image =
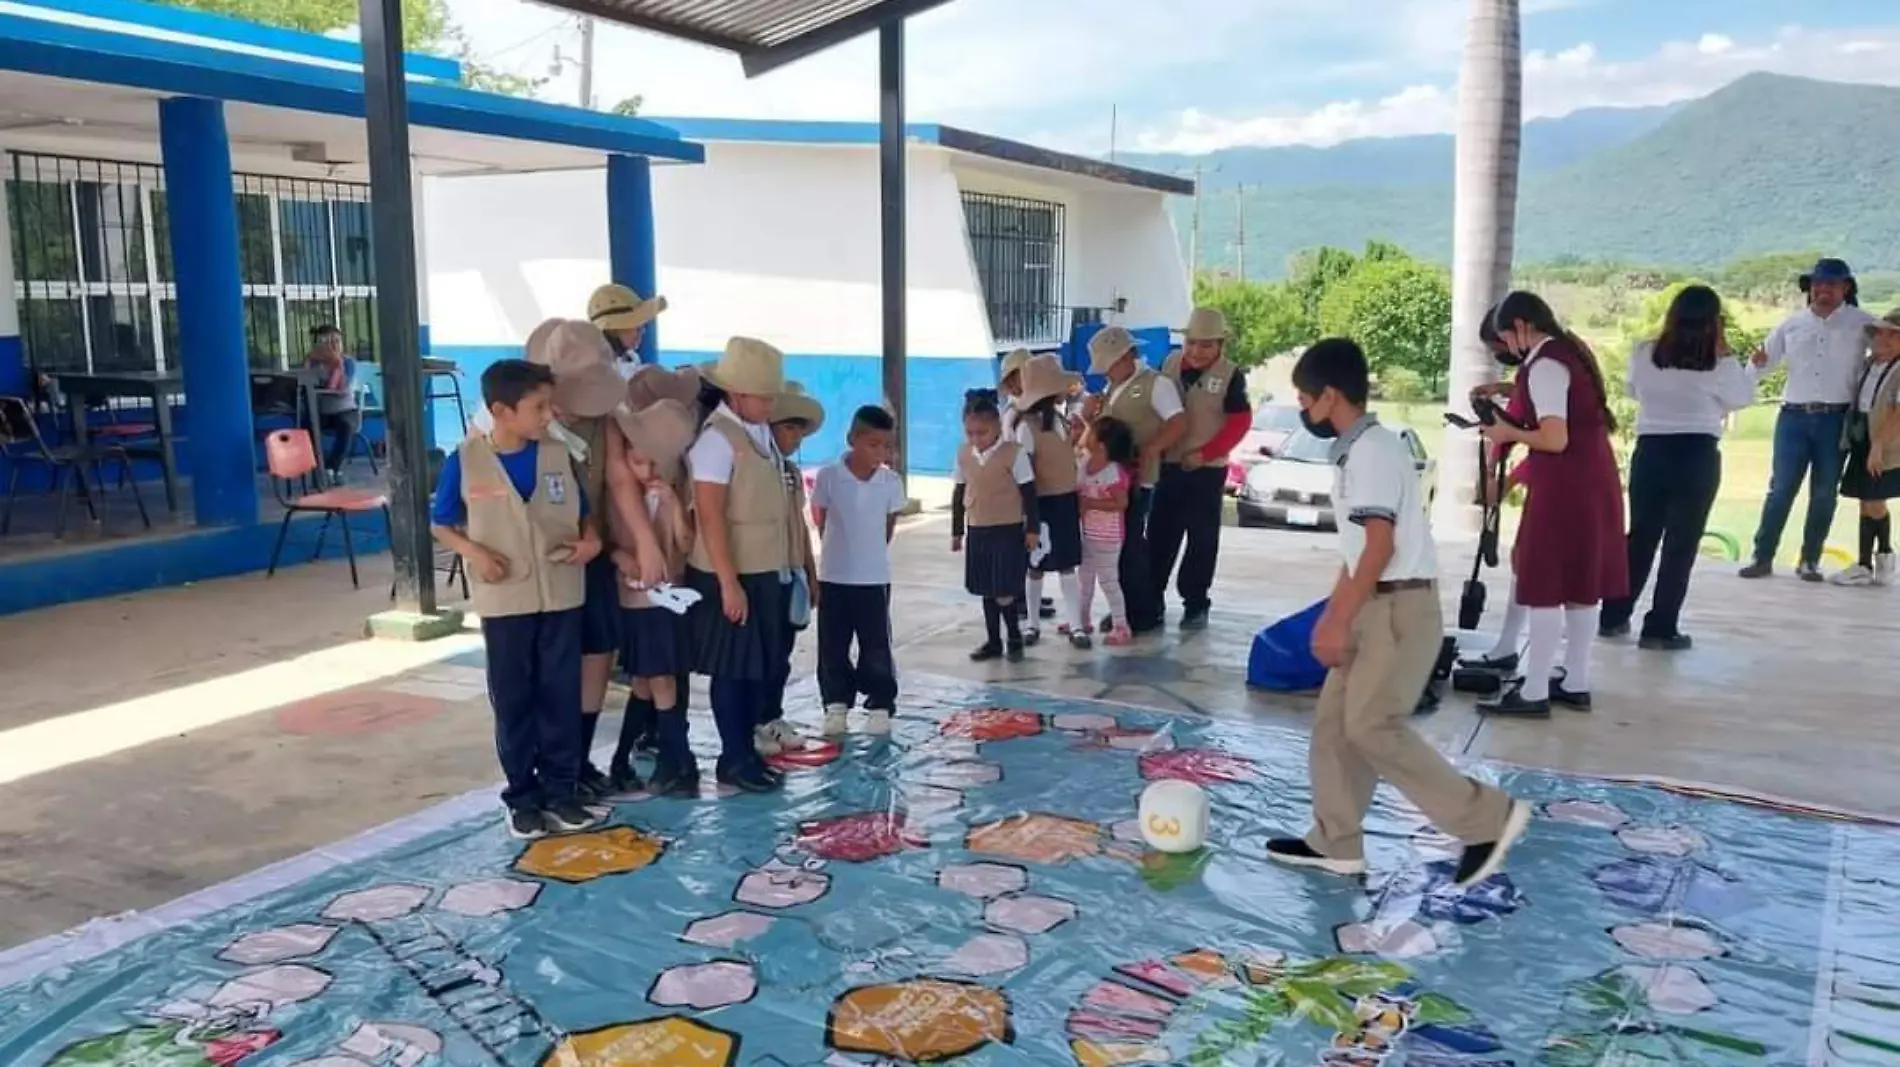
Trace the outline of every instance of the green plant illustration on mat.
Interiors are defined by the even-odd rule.
[[[1409,970],[1396,963],[1333,957],[1276,968],[1249,967],[1251,984],[1242,992],[1238,1017],[1219,1021],[1197,1036],[1185,1059],[1189,1067],[1219,1067],[1232,1054],[1259,1045],[1283,1023],[1305,1020],[1333,1031],[1332,1048],[1355,1050],[1363,1059],[1378,1060],[1390,1054],[1408,1032],[1425,1039],[1490,1044],[1494,1039],[1480,1028],[1463,1028],[1472,1021],[1471,1013],[1447,997],[1413,990]]]
[[[1550,1036],[1535,1062],[1540,1067],[1601,1067],[1612,1065],[1707,1063],[1712,1052],[1750,1059],[1767,1055],[1768,1047],[1754,1040],[1674,1022],[1656,1010],[1643,983],[1622,970],[1612,969],[1574,986],[1566,1002],[1567,1020],[1562,1031]]]

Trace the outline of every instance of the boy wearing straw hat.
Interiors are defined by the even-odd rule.
[[[802,471],[794,459],[803,441],[818,431],[825,418],[824,408],[799,383],[787,381],[784,390],[775,398],[770,418],[774,441],[783,459],[783,475],[789,515],[787,520],[792,542],[789,566],[791,581],[779,668],[768,685],[754,741],[760,753],[767,756],[806,748],[807,742],[784,717],[783,698],[789,679],[797,634],[808,627],[818,602],[817,567],[811,544],[807,499]]]
[[[1107,394],[1092,396],[1084,412],[1091,419],[1103,413],[1130,427],[1140,458],[1137,484],[1130,493],[1118,573],[1127,601],[1128,627],[1135,635],[1151,631],[1161,626],[1161,606],[1156,597],[1147,531],[1152,495],[1158,479],[1162,454],[1173,448],[1186,428],[1182,399],[1174,382],[1141,362],[1138,340],[1125,327],[1109,326],[1096,333],[1089,343],[1090,371],[1110,380]],[[1112,627],[1112,620],[1103,620],[1104,633]]]
[[[710,678],[711,704],[723,745],[716,772],[720,781],[746,791],[763,792],[779,789],[783,779],[762,762],[753,738],[764,708],[767,688],[779,670],[789,609],[793,537],[782,461],[769,424],[776,396],[784,390],[783,355],[777,348],[757,339],[734,337],[717,362],[701,368],[701,375],[720,396],[688,456],[697,526],[685,583],[702,597],[690,614],[696,670]]]
[[[645,299],[629,287],[615,283],[599,286],[590,296],[587,307],[588,321],[603,332],[613,348],[617,361],[636,363],[640,361],[640,347],[648,326],[668,307],[663,295]]]
[[[1204,629],[1211,603],[1209,594],[1217,566],[1226,480],[1226,458],[1252,426],[1245,374],[1225,358],[1224,347],[1230,333],[1224,315],[1216,308],[1196,307],[1186,323],[1184,349],[1168,358],[1161,375],[1174,383],[1183,403],[1184,427],[1178,441],[1165,453],[1155,493],[1148,533],[1153,557],[1154,604],[1165,605],[1167,583],[1179,558],[1178,590],[1183,602],[1182,630]]]
[[[1068,424],[1057,409],[1059,404],[1082,389],[1082,376],[1065,371],[1053,354],[1032,356],[1023,366],[1020,386],[1010,405],[1017,413],[1017,441],[1030,456],[1038,500],[1041,539],[1038,552],[1030,559],[1026,604],[1041,605],[1045,574],[1057,574],[1071,618],[1079,605],[1080,588],[1075,574],[1082,557],[1080,509],[1075,446],[1068,433]],[[1026,646],[1039,641],[1039,627],[1032,621],[1023,634]],[[1060,629],[1066,635],[1071,629],[1065,623]]]
[[[609,416],[626,399],[626,383],[614,368],[612,348],[602,331],[588,323],[562,319],[537,329],[527,353],[529,361],[549,367],[555,381],[554,408],[557,421],[550,426],[550,436],[568,448],[581,478],[583,497],[607,513],[609,471],[622,462],[623,441]],[[608,778],[589,759],[621,640],[616,568],[604,553],[589,562],[586,573],[587,593],[582,615],[582,728],[583,750],[579,779],[582,796],[593,800],[609,792]],[[654,550],[650,524],[629,528],[629,536],[648,541],[649,561]]]
[[[483,372],[481,386],[493,429],[473,432],[444,462],[431,509],[431,529],[436,540],[462,556],[469,576],[473,606],[481,618],[490,697],[496,719],[496,748],[507,782],[502,795],[511,835],[526,839],[589,827],[598,819],[577,801],[577,773],[584,756],[581,732],[581,619],[586,592],[585,567],[601,550],[578,473],[568,451],[546,438],[556,386],[548,366],[504,358]]]
[[[619,571],[618,601],[622,611],[623,666],[631,680],[629,707],[608,772],[615,795],[624,795],[642,788],[631,759],[643,740],[651,740],[656,763],[648,787],[653,795],[690,797],[698,795],[699,773],[689,745],[684,689],[678,682],[692,667],[686,617],[650,597],[651,587],[644,584],[624,533],[623,506],[614,511],[614,561]],[[695,532],[683,496],[683,459],[696,434],[696,419],[691,410],[677,399],[662,399],[634,407],[632,403],[616,412],[617,426],[627,442],[624,465],[629,479],[624,501],[648,516],[660,548],[664,585],[681,581]]]

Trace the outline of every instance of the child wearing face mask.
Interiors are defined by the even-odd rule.
[[[1482,426],[1481,433],[1497,447],[1526,449],[1523,473],[1526,497],[1514,550],[1514,601],[1524,606],[1529,637],[1520,678],[1479,709],[1487,714],[1547,718],[1553,702],[1582,712],[1591,709],[1590,656],[1603,600],[1626,597],[1629,586],[1622,489],[1610,437],[1616,427],[1597,360],[1585,342],[1561,326],[1549,306],[1533,293],[1512,292],[1488,314],[1479,334],[1503,365],[1518,367],[1506,411],[1511,417]],[[1561,673],[1556,673],[1559,649],[1565,650]],[[1487,396],[1504,391],[1488,387]]]

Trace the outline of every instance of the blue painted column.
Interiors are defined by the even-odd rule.
[[[9,220],[6,183],[0,181],[0,241],[6,242],[0,248],[0,396],[27,397],[31,392],[24,350],[21,341],[15,294],[14,266],[16,249]]]
[[[607,170],[607,202],[611,280],[631,288],[645,299],[657,295],[657,261],[650,162],[645,156],[609,155]],[[658,362],[658,321],[646,326],[639,348],[641,363]]]
[[[236,206],[229,146],[221,101],[198,98],[172,98],[159,102],[160,139],[170,225],[180,337],[180,356],[191,429],[182,445],[183,465],[190,478],[196,522],[202,526],[251,524],[259,519],[248,365],[243,324]]]

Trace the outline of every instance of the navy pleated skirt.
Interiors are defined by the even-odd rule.
[[[1081,564],[1081,543],[1079,494],[1071,493],[1038,497],[1039,520],[1047,531],[1048,552],[1040,561],[1033,564],[1033,569],[1047,574],[1072,570]]]
[[[777,572],[739,575],[739,582],[749,604],[745,623],[738,625],[725,618],[717,575],[688,567],[685,584],[703,596],[687,615],[694,672],[711,677],[724,677],[739,680],[768,681],[783,670],[788,625],[789,586],[782,582]]]
[[[967,528],[964,545],[966,589],[970,594],[983,597],[1021,599],[1025,594],[1028,565],[1028,555],[1023,524],[975,526]]]
[[[621,612],[621,629],[623,640],[621,667],[626,674],[635,678],[671,677],[691,672],[695,665],[691,653],[690,613],[684,616],[659,607],[623,608]]]

